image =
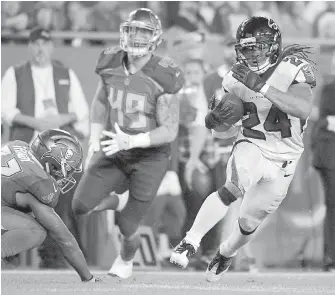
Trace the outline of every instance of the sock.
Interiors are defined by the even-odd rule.
[[[135,233],[135,234],[128,238],[124,237],[121,244],[121,257],[125,262],[133,260],[134,257],[141,244],[141,238],[139,234]]]
[[[98,212],[106,210],[112,210],[119,211],[119,212],[123,210],[127,203],[129,195],[129,191],[128,190],[122,194],[116,194],[115,192],[111,192],[108,196],[101,200],[101,202],[94,209]]]
[[[124,194],[120,194],[118,195],[119,199],[119,202],[116,208],[116,211],[121,212],[124,208],[126,205],[128,201],[129,195],[129,190],[128,190],[123,193]]]
[[[11,229],[3,234],[1,237],[1,258],[12,256],[22,252],[38,246],[43,242],[46,236],[46,232],[38,229],[28,230],[30,229]]]
[[[245,232],[244,235],[241,231],[241,229],[238,221],[237,221],[234,228],[232,233],[225,242],[221,244],[220,249],[220,254],[226,257],[231,257],[236,255],[238,250],[243,246],[249,242],[253,236],[254,231],[250,233]]]
[[[218,194],[218,192],[214,192],[206,198],[199,211],[191,228],[187,233],[185,239],[193,244],[198,247],[199,247],[201,240],[208,231],[219,221],[226,215],[228,208],[221,200]]]

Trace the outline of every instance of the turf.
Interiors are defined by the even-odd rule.
[[[98,271],[94,273],[99,277],[103,278],[105,282],[99,283],[81,283],[78,276],[72,271],[54,271],[4,270],[2,272],[1,283],[2,295],[8,295],[31,294],[39,295],[54,294],[58,295],[63,294],[69,295],[102,294],[118,294],[122,295],[135,294],[143,295],[164,294],[186,295],[201,294],[240,295],[240,294],[261,295],[268,295],[275,294],[279,295],[294,294],[302,294],[306,295],[313,294],[335,294],[335,274],[308,272],[297,273],[289,272],[268,272],[255,274],[231,272],[225,275],[220,282],[212,283],[206,282],[202,272],[167,272],[161,271],[153,272],[135,271],[133,277],[127,280],[122,281],[119,279],[105,276],[105,272]]]

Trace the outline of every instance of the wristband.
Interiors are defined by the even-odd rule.
[[[142,133],[135,135],[131,135],[130,138],[130,148],[144,148],[149,147],[151,143],[150,140],[149,132],[145,132],[147,133]]]
[[[260,89],[259,93],[260,92],[264,97],[265,95],[268,90],[270,86],[271,85],[266,84]]]

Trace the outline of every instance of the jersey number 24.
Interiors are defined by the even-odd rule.
[[[291,124],[290,120],[287,115],[287,114],[282,111],[273,104],[269,112],[267,117],[263,125],[264,129],[269,132],[280,132],[282,138],[288,138],[292,136],[291,131]],[[250,116],[242,122],[242,126],[244,127],[243,131],[243,135],[246,137],[259,139],[266,140],[265,134],[261,131],[253,129],[252,128],[260,124],[260,122],[257,111],[257,106],[252,102],[243,102],[244,110],[244,115]]]

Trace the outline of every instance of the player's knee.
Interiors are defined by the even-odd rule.
[[[225,186],[227,185],[223,185],[217,192],[219,197],[223,203],[227,206],[228,206],[233,202],[237,200],[237,197]]]
[[[260,225],[260,221],[251,219],[252,218],[240,217],[238,223],[239,221],[239,225],[241,233],[245,235],[249,235],[255,232],[259,225]]]
[[[139,227],[139,223],[133,222],[135,221],[128,220],[125,218],[120,217],[118,224],[119,226],[120,232],[125,238],[129,239],[135,234],[136,234]]]
[[[35,227],[37,228],[32,229],[30,235],[29,235],[32,240],[34,240],[34,246],[32,247],[36,247],[42,244],[45,239],[46,239],[47,233],[45,229],[41,227],[39,228]]]
[[[72,201],[72,210],[75,215],[82,215],[87,213],[90,209],[86,206],[83,203],[80,199],[76,198],[75,197]]]

